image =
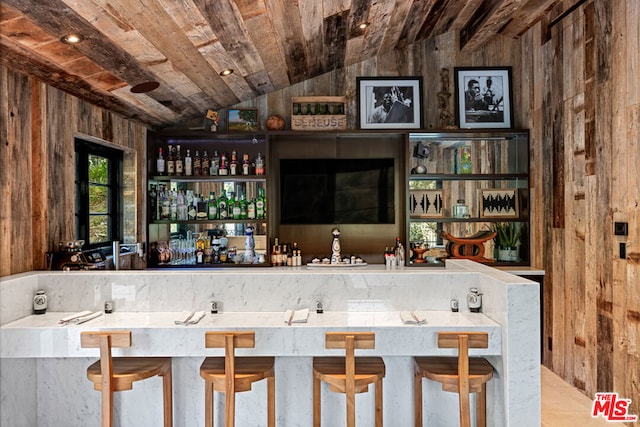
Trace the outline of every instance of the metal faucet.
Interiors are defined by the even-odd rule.
[[[136,254],[142,258],[143,256],[142,243],[124,243],[122,244],[118,241],[113,241],[113,250],[112,252],[113,262],[115,270],[120,270],[120,263],[121,257]]]

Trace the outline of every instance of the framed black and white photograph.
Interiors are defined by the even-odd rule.
[[[418,129],[422,127],[422,77],[357,77],[357,93],[358,119],[360,129]]]
[[[456,120],[460,128],[474,129],[489,128],[511,128],[513,124],[512,95],[511,82],[511,67],[475,67],[471,68],[455,67]]]

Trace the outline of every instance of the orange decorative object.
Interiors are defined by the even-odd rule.
[[[455,237],[447,232],[442,233],[443,238],[447,239],[449,242],[446,246],[447,252],[450,257],[454,258],[469,259],[473,261],[484,263],[490,263],[494,260],[484,258],[485,247],[484,246],[484,242],[494,238],[497,234],[493,231],[484,230],[468,237]]]

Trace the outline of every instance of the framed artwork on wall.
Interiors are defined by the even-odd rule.
[[[479,208],[480,218],[509,218],[513,219],[519,217],[519,208],[518,189],[510,188],[499,189],[495,188],[488,189],[481,189],[479,200],[480,204]]]
[[[474,129],[491,128],[513,128],[512,94],[511,81],[511,67],[455,67],[455,78],[456,120],[460,128]]]
[[[443,201],[443,190],[415,190],[411,189],[409,197],[409,204],[410,216],[413,218],[436,218],[444,216]]]
[[[422,127],[422,76],[414,77],[357,77],[357,92],[358,120],[360,129],[418,129]]]
[[[227,122],[229,131],[254,131],[259,130],[258,115],[258,110],[255,108],[247,108],[243,109],[228,109]]]

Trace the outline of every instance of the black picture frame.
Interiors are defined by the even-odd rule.
[[[512,71],[512,67],[454,67],[455,80],[456,124],[462,129],[509,128],[513,128]]]
[[[419,129],[423,127],[422,106],[422,77],[417,75],[412,77],[357,77],[357,91],[358,125],[360,129]],[[383,100],[388,97],[390,104],[387,108],[382,105]]]

